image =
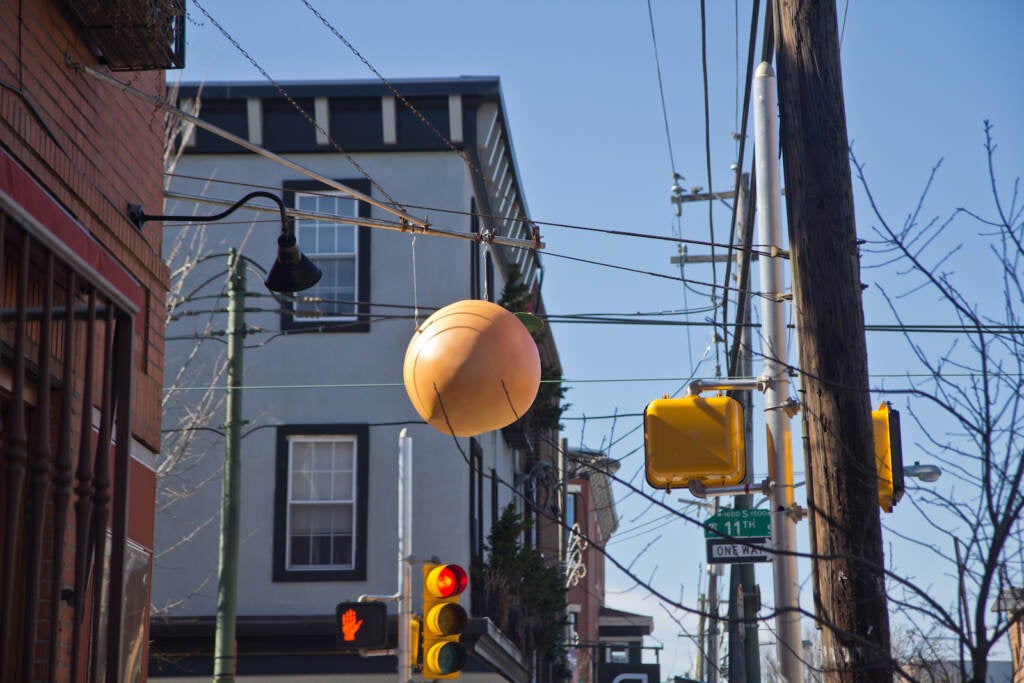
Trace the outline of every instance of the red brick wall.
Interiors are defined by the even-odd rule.
[[[569,603],[581,605],[577,627],[580,640],[589,646],[598,643],[598,619],[600,607],[604,599],[604,556],[593,544],[604,544],[598,524],[596,507],[589,479],[572,479],[569,483],[579,485],[580,490],[577,496],[577,520],[584,538],[588,539],[587,548],[583,551],[582,560],[586,568],[586,575],[577,586],[570,588],[567,598]],[[576,682],[589,683],[593,681],[593,662],[596,655],[596,647],[581,647],[578,653],[578,664]]]
[[[161,237],[151,224],[141,233],[126,218],[126,204],[137,202],[152,212],[162,211],[162,180],[163,115],[159,110],[67,66],[66,59],[102,70],[59,0],[23,0],[19,2],[0,2],[0,146],[8,152],[141,283],[149,303],[141,310],[135,343],[137,373],[134,384],[133,420],[135,436],[154,451],[159,450],[163,354],[163,309],[168,275],[160,254]],[[163,95],[164,71],[115,73],[119,79],[149,93]]]

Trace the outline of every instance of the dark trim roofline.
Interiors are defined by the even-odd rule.
[[[395,79],[389,81],[402,96],[418,97],[423,96],[474,95],[498,99],[500,95],[500,79],[496,76],[462,76],[454,78]],[[333,80],[316,81],[312,80],[279,82],[280,87],[293,98],[325,97],[375,97],[390,96],[394,93],[379,79]],[[203,100],[259,98],[266,99],[283,98],[274,84],[256,81],[198,82],[180,83],[180,97],[193,98],[201,87]]]

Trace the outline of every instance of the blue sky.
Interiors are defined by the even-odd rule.
[[[673,168],[685,177],[683,185],[724,190],[731,186],[746,48],[750,17],[749,2],[707,2],[711,177],[707,174],[699,2],[651,0],[674,157],[669,156],[646,2],[627,1],[419,2],[333,0],[313,3],[385,78],[500,75],[523,189],[533,220],[707,240],[711,236],[707,203],[687,203],[678,221],[669,199]],[[997,171],[1006,187],[1020,172],[1024,152],[1019,37],[1024,24],[1024,4],[1010,0],[978,2],[851,2],[838,2],[849,137],[883,215],[898,224],[912,210],[934,164],[943,161],[924,213],[947,214],[957,206],[990,206],[981,121],[991,119],[997,144]],[[604,446],[623,463],[619,475],[641,486],[643,459],[639,414],[650,400],[675,391],[690,377],[714,377],[716,355],[708,328],[571,325],[553,327],[569,386],[566,436],[571,445]],[[676,276],[674,244],[541,226],[550,256],[545,257],[544,296],[549,313],[626,313],[705,308],[710,301],[707,288],[684,289],[679,282],[565,261],[557,253]],[[259,10],[240,0],[200,0],[200,4],[276,80],[373,78],[373,73],[298,0]],[[703,575],[702,533],[696,526],[665,519],[638,496],[619,490],[620,532],[608,549],[662,592],[695,606]],[[261,75],[190,2],[184,80],[263,80]],[[658,601],[610,566],[606,598],[612,607],[654,615],[664,678],[691,670],[696,649]],[[871,337],[869,362],[873,386],[891,385],[909,360],[893,338]],[[892,269],[870,269],[865,257],[865,316],[868,324],[893,321],[877,294],[881,286],[898,288],[900,276]],[[951,234],[950,245],[965,243],[953,265],[971,272],[973,234]],[[857,187],[858,234],[871,240],[875,221]],[[946,313],[924,303],[910,312],[913,322],[952,323]],[[884,521],[906,534],[920,532],[911,512],[899,510]],[[729,211],[717,204],[712,214],[715,240],[726,241]],[[900,554],[898,538],[887,536],[887,552],[912,573],[920,570]],[[690,265],[686,277],[710,282],[711,267]],[[763,590],[771,591],[770,570],[762,565],[757,574]],[[674,504],[682,494],[654,494]],[[684,617],[683,628],[693,633],[696,621]],[[709,314],[696,312],[689,320],[703,321]],[[909,451],[909,461],[928,456]]]

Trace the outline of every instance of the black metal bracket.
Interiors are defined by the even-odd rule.
[[[227,217],[250,200],[257,197],[268,199],[277,204],[282,222],[282,230],[284,231],[287,224],[286,210],[283,201],[275,194],[265,191],[253,191],[246,195],[222,212],[207,216],[146,214],[142,206],[138,204],[128,204],[127,209],[128,218],[136,228],[141,231],[146,222],[155,220],[164,221],[190,221],[215,222]]]

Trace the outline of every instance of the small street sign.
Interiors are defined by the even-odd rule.
[[[742,564],[758,562],[769,562],[772,558],[771,552],[766,546],[771,539],[767,537],[747,538],[741,542],[724,539],[710,539],[706,540],[707,548],[707,564]]]
[[[727,541],[731,538],[741,538],[745,540],[756,538],[771,538],[771,511],[760,509],[725,509],[708,518],[704,525],[704,534],[706,539],[717,539]]]
[[[387,647],[387,608],[385,602],[375,601],[365,601],[363,602],[347,602],[337,603],[336,614],[338,648],[342,650],[375,649]]]

